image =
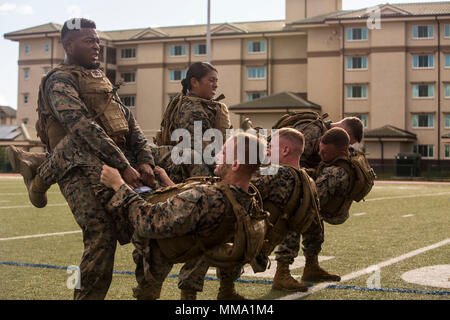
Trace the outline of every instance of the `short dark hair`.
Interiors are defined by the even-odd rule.
[[[196,62],[191,65],[188,70],[186,76],[187,77],[181,81],[183,87],[182,91],[185,96],[189,90],[191,90],[191,78],[195,78],[199,81],[211,71],[216,71],[217,73],[217,70],[214,66],[207,62]]]
[[[363,124],[361,120],[359,118],[355,117],[348,117],[343,120],[343,121],[349,129],[350,130],[349,134],[351,134],[359,144],[362,141],[363,135]]]
[[[89,28],[96,29],[96,25],[94,21],[88,19],[82,18],[74,18],[67,20],[64,24],[61,31],[61,41],[63,41],[70,32],[76,32],[80,31],[81,28]]]
[[[329,130],[325,133],[321,139],[321,142],[326,145],[330,144],[334,145],[339,148],[349,148],[350,138],[348,134],[344,129],[337,127],[336,127]]]

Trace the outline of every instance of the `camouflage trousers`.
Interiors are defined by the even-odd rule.
[[[276,261],[291,264],[295,261],[294,260],[298,255],[300,247],[300,237],[302,237],[302,249],[305,257],[310,257],[318,255],[320,253],[322,245],[324,241],[324,225],[322,220],[314,219],[310,227],[301,235],[296,232],[289,232],[283,241],[278,247],[277,251],[275,251]]]
[[[101,167],[76,167],[69,171],[64,178],[59,181],[59,186],[61,191],[69,205],[75,219],[82,231],[84,250],[81,260],[80,266],[81,278],[81,289],[75,289],[74,295],[74,299],[104,299],[111,283],[112,279],[115,252],[117,244],[116,231],[112,218],[105,210],[105,206],[107,202],[113,194],[113,191],[100,184],[100,179]]]
[[[180,271],[179,275],[178,288],[184,290],[191,290],[199,292],[203,291],[204,283],[205,279],[209,266],[205,260],[204,256],[200,257],[201,258],[192,259],[184,264]],[[216,268],[216,274],[218,278],[222,281],[229,282],[233,282],[239,278],[242,270],[242,266],[238,266],[231,268]]]

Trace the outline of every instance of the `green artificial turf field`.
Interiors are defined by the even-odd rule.
[[[276,265],[274,261],[267,273],[254,275],[248,268],[236,285],[238,293],[252,299],[450,299],[450,185],[410,183],[406,184],[377,182],[371,193],[364,202],[353,204],[349,220],[341,226],[325,225],[325,241],[321,255],[321,266],[328,271],[340,274],[344,278],[340,283],[316,284],[306,293],[288,293],[271,290],[271,282]],[[70,275],[65,268],[79,265],[83,249],[81,232],[57,187],[53,186],[48,195],[49,199],[47,208],[37,209],[30,205],[22,179],[14,177],[0,177],[0,299],[72,299],[73,291],[66,286]],[[132,245],[118,246],[114,269],[119,272],[114,275],[107,299],[133,299],[131,288],[135,285],[133,261],[131,257]],[[163,288],[162,299],[171,300],[179,299],[179,291],[177,287],[177,275],[181,265],[175,265]],[[198,295],[198,299],[215,300],[219,283],[211,268],[203,292]],[[291,267],[293,276],[301,276],[303,268],[302,254]],[[379,270],[366,268],[377,264]]]

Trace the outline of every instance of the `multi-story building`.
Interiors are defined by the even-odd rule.
[[[8,125],[12,125],[16,124],[16,110],[8,106],[0,106],[0,126]]]
[[[371,12],[367,10],[343,11],[341,0],[286,0],[286,20],[218,24],[212,25],[212,63],[219,69],[219,90],[225,94],[234,127],[238,127],[243,117],[250,116],[256,125],[268,128],[286,111],[308,109],[328,113],[333,121],[349,115],[355,115],[361,118],[367,130],[366,147],[372,159],[393,159],[398,152],[420,152],[424,158],[438,160],[450,159],[450,30],[450,2],[379,5],[379,11]],[[206,59],[206,25],[198,25],[99,32],[102,50],[101,58],[102,66],[113,83],[117,83],[120,78],[125,81],[119,92],[125,104],[131,107],[147,136],[152,137],[159,128],[162,114],[171,97],[181,90],[180,81],[191,63]],[[64,52],[59,39],[60,25],[50,23],[45,25],[5,34],[5,38],[20,42],[19,69],[18,120],[32,124],[36,121],[37,90],[41,77],[64,58]],[[277,96],[284,101],[275,101]]]

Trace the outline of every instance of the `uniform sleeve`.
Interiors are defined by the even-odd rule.
[[[220,206],[220,201],[213,206],[209,205],[212,198],[197,188],[191,189],[174,196],[163,202],[153,204],[145,201],[127,186],[123,185],[116,193],[110,201],[110,205],[114,208],[125,208],[128,212],[128,216],[134,227],[137,233],[140,237],[157,239],[171,238],[185,235],[192,232],[202,232],[205,228],[210,229],[215,227],[223,214],[224,208],[224,204]]]
[[[181,109],[179,119],[181,119],[177,127],[186,129],[190,133],[191,137],[191,148],[194,149],[195,147],[195,122],[200,122],[201,124],[202,136],[198,138],[201,140],[198,143],[202,145],[202,151],[205,146],[209,144],[209,142],[203,142],[203,135],[207,130],[212,128],[211,120],[208,115],[199,104],[191,101],[183,105]]]
[[[260,193],[263,200],[268,200],[283,207],[287,204],[292,194],[295,183],[295,179],[292,175],[289,169],[284,167],[280,167],[276,175],[262,175],[257,178],[253,179],[252,182]]]
[[[304,136],[305,140],[305,144],[304,151],[301,157],[301,160],[304,161],[308,160],[312,155],[317,154],[318,154],[321,135],[321,131],[319,127],[316,125],[309,125],[308,127],[303,130],[301,130],[304,126],[296,127],[296,129],[302,132]]]
[[[138,165],[145,163],[151,165],[153,168],[155,165],[152,150],[142,130],[130,110],[126,108],[123,108],[126,116],[128,120],[129,133],[127,139],[129,149],[134,151],[137,162]]]
[[[74,142],[79,146],[87,149],[102,161],[109,165],[122,171],[130,164],[125,156],[116,144],[96,122],[91,117],[84,103],[81,99],[78,92],[77,85],[69,75],[61,74],[56,73],[48,79],[45,87],[50,107],[54,115]]]
[[[346,195],[349,189],[350,178],[347,172],[343,168],[335,166],[331,166],[323,169],[319,174],[316,180],[316,184],[320,201],[320,205],[323,206],[332,198],[337,196],[341,196]]]

